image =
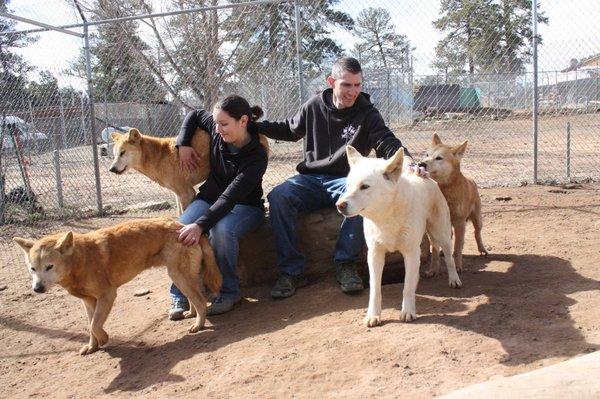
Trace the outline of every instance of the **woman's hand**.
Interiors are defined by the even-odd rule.
[[[179,146],[178,149],[180,169],[183,171],[191,171],[197,167],[198,167],[201,158],[194,149],[193,147],[187,146]]]
[[[198,244],[200,238],[202,234],[202,228],[195,223],[191,223],[186,225],[179,230],[179,241],[188,246],[194,245]]]

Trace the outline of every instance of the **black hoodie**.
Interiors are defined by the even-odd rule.
[[[297,141],[304,137],[304,160],[297,165],[297,171],[302,174],[322,174],[338,176],[347,176],[349,167],[345,151],[345,145],[351,145],[366,157],[373,148],[376,152],[376,156],[385,159],[390,158],[402,145],[386,125],[381,115],[371,102],[368,94],[361,92],[357,99],[352,107],[338,110],[333,104],[333,92],[331,88],[315,96],[305,103],[293,118],[279,122],[262,121],[257,123],[259,132],[272,139],[287,141]]]
[[[200,187],[196,197],[212,204],[208,211],[195,221],[206,233],[237,204],[256,206],[264,211],[262,184],[262,178],[266,170],[268,158],[266,151],[260,143],[254,124],[249,124],[248,129],[251,134],[251,141],[236,152],[231,152],[228,147],[216,130],[212,115],[202,109],[189,112],[183,123],[176,142],[177,146],[190,146],[197,127],[211,133],[210,170],[208,178]]]

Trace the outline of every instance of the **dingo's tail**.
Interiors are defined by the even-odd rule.
[[[207,236],[202,235],[199,242],[203,255],[203,283],[210,293],[217,294],[219,293],[222,283],[222,278],[214,253]]]

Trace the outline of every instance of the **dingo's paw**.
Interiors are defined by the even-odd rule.
[[[429,269],[423,272],[423,276],[426,278],[431,278],[436,276],[440,273],[438,272],[440,271]]]
[[[480,248],[478,249],[479,251],[479,255],[482,256],[488,256],[489,254],[489,252],[484,248]]]
[[[96,346],[92,346],[88,344],[86,344],[80,349],[79,354],[83,356],[90,354],[98,350],[98,347]]]
[[[400,314],[400,321],[405,322],[410,322],[416,320],[416,312],[413,311],[413,312],[402,310]]]
[[[192,325],[188,330],[189,333],[192,334],[196,333],[202,330],[203,326],[197,325]]]
[[[449,286],[452,288],[460,288],[462,287],[462,283],[457,275],[455,278],[449,278]]]
[[[196,311],[194,310],[195,311],[189,310],[191,311],[185,311],[183,314],[184,318],[191,318],[196,317]]]
[[[108,341],[109,337],[107,333],[103,330],[101,330],[94,334],[98,342],[98,346],[104,346]]]
[[[380,316],[366,316],[364,320],[365,325],[368,327],[373,327],[377,326],[381,324]]]

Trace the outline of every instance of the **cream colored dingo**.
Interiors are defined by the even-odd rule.
[[[54,284],[59,284],[72,295],[83,300],[89,321],[90,342],[81,348],[80,354],[85,355],[92,353],[108,342],[108,336],[103,327],[115,300],[118,287],[131,280],[145,269],[155,266],[166,266],[169,276],[192,304],[185,317],[196,317],[196,323],[188,330],[193,333],[203,328],[206,314],[206,299],[200,290],[203,283],[211,293],[218,293],[221,285],[221,275],[214,254],[206,236],[201,236],[200,245],[186,246],[178,242],[178,230],[184,225],[170,218],[157,218],[130,221],[84,234],[68,232],[46,236],[36,241],[17,237],[13,238],[25,252],[27,265],[32,278],[32,289],[38,293],[44,292]]]
[[[346,149],[350,168],[346,184],[346,192],[339,200],[336,205],[340,213],[347,217],[359,215],[363,216],[365,237],[368,249],[368,265],[370,277],[370,292],[368,309],[365,320],[367,326],[372,327],[381,324],[381,281],[386,252],[400,251],[404,257],[405,277],[400,320],[407,322],[416,319],[416,290],[419,278],[420,254],[420,242],[426,231],[432,244],[432,268],[434,262],[439,262],[439,248],[449,254],[452,248],[450,214],[447,203],[438,186],[433,180],[420,177],[410,173],[402,173],[402,167],[404,152],[402,148],[389,160],[369,158],[364,157],[350,145]],[[451,256],[445,256],[448,271],[450,287],[457,288],[462,285]]]

